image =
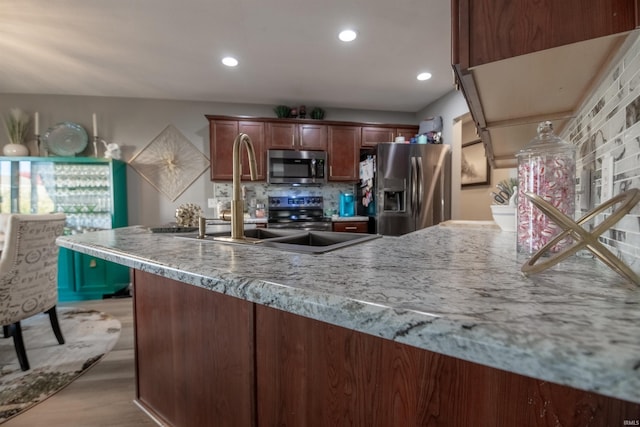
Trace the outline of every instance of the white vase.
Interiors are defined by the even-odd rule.
[[[29,151],[26,145],[20,144],[8,143],[3,148],[3,154],[6,156],[29,156]]]
[[[514,232],[516,231],[516,206],[500,205],[490,205],[492,214],[494,220],[503,231]]]

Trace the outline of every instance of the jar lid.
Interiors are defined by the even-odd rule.
[[[558,137],[553,131],[553,125],[551,121],[545,121],[538,124],[537,133],[538,135],[534,138],[517,153],[515,156],[528,155],[535,152],[542,152],[547,153],[560,152],[575,151],[575,147],[568,142]]]

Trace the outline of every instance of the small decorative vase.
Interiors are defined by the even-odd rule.
[[[516,232],[516,207],[507,205],[490,205],[491,210],[493,219],[501,229],[501,230],[509,232]]]
[[[20,144],[10,143],[3,146],[3,154],[6,156],[29,156],[29,151],[26,145]]]

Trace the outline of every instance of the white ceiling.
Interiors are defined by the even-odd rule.
[[[280,104],[416,112],[452,89],[452,76],[450,64],[450,2],[445,0],[58,0],[0,0],[0,93],[81,95],[267,104]],[[354,27],[360,35],[355,42],[344,44],[337,40],[337,31],[348,26]],[[241,63],[234,69],[224,67],[219,61],[226,55],[236,56]],[[419,82],[415,76],[422,71],[433,73],[432,80]]]

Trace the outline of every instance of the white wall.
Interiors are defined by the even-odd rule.
[[[427,118],[435,116],[442,116],[443,120],[443,130],[442,135],[443,143],[451,145],[452,153],[452,186],[451,190],[452,210],[452,219],[460,219],[461,210],[460,201],[461,151],[460,138],[456,138],[454,134],[454,123],[461,117],[470,111],[464,97],[460,91],[453,90],[448,93],[425,108],[416,114],[418,122]]]
[[[496,184],[503,180],[517,177],[517,170],[514,168],[504,169],[490,169],[489,174],[489,182],[485,185],[461,187],[458,200],[459,204],[459,209],[458,216],[454,219],[465,220],[492,220],[492,216],[490,206],[494,202],[490,192],[496,191]],[[454,123],[454,145],[461,146],[478,140],[478,138],[473,121],[470,114],[466,114]]]
[[[509,169],[503,168],[501,169],[492,169],[490,173],[490,184],[485,186],[471,187],[462,189],[460,199],[460,216],[456,219],[465,220],[492,220],[490,205],[494,202],[490,194],[493,190],[497,192],[495,185],[499,182],[517,176],[517,171],[514,167]]]
[[[31,114],[38,110],[40,117],[40,132],[44,133],[48,127],[63,121],[75,122],[84,126],[91,135],[91,113],[97,113],[99,134],[105,140],[119,144],[123,150],[123,160],[127,161],[156,137],[170,124],[174,125],[184,136],[208,158],[209,154],[209,129],[205,114],[224,115],[239,115],[259,117],[275,117],[272,105],[235,104],[123,98],[11,94],[0,94],[0,114],[6,115],[11,107],[18,107]],[[213,210],[207,209],[207,199],[214,197],[208,169],[179,198],[172,202],[159,192],[130,167],[127,166],[129,217],[129,223],[150,225],[166,223],[175,219],[175,208],[184,203],[198,203],[205,211],[205,216],[213,215]],[[413,113],[350,110],[326,108],[326,120],[336,120],[408,124],[417,124],[416,117]],[[9,141],[3,131],[0,135],[0,147]],[[92,148],[90,143],[84,155],[92,155]]]

